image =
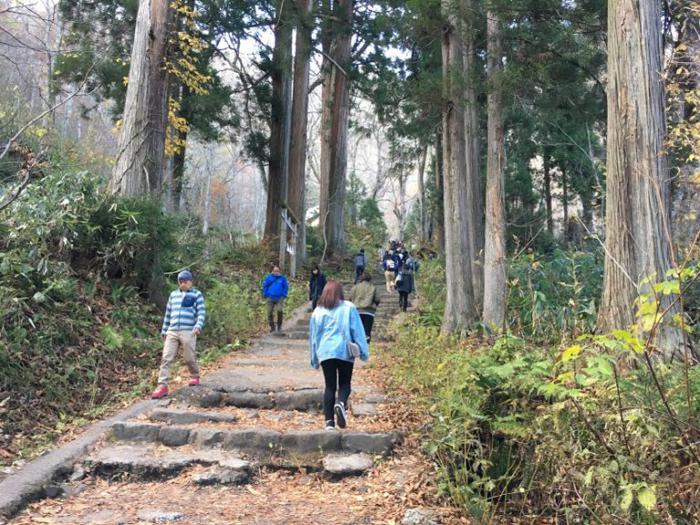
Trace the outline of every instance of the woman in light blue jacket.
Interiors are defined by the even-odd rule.
[[[369,353],[365,332],[356,307],[351,303],[344,300],[343,287],[339,282],[330,279],[325,287],[310,321],[310,364],[315,369],[322,368],[325,382],[324,402],[323,406],[326,423],[326,430],[334,430],[336,422],[341,429],[346,427],[346,406],[351,390],[351,381],[355,357],[351,354],[348,343],[355,343],[359,349],[359,357],[364,361],[368,361]],[[338,390],[338,398],[336,403],[336,390]]]

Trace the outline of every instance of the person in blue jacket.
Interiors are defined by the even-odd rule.
[[[267,312],[268,320],[271,332],[275,332],[274,314],[276,311],[277,317],[277,323],[276,328],[279,333],[282,328],[284,303],[288,293],[288,282],[285,276],[281,272],[279,266],[273,266],[271,273],[267,275],[262,284],[262,294],[267,303]]]
[[[355,358],[350,351],[348,343],[354,343],[359,351],[360,360],[367,361],[369,357],[369,349],[364,329],[357,308],[350,302],[344,300],[342,283],[329,279],[310,321],[310,364],[313,369],[322,368],[325,384],[323,406],[326,430],[334,430],[336,422],[340,428],[345,428],[347,420],[346,411],[347,401],[351,392],[352,375]],[[339,395],[336,401],[336,389]]]

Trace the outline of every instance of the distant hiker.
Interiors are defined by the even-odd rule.
[[[413,273],[404,269],[398,274],[396,281],[396,287],[399,293],[399,305],[401,310],[405,312],[408,306],[408,295],[414,291]]]
[[[326,277],[321,271],[318,264],[313,266],[309,282],[309,299],[312,304],[312,312],[316,308],[318,300],[320,297],[326,284]]]
[[[355,358],[358,357],[364,361],[368,361],[369,355],[367,339],[357,308],[351,303],[344,300],[343,287],[338,281],[330,280],[326,285],[310,321],[310,363],[313,369],[323,368],[325,386],[323,406],[326,430],[334,430],[336,422],[340,428],[345,428],[347,419],[346,406],[351,390],[352,375]],[[338,398],[336,403],[336,391],[338,391]]]
[[[349,300],[355,305],[358,310],[361,321],[367,337],[368,344],[371,339],[371,333],[374,321],[376,310],[376,306],[380,304],[379,294],[377,288],[372,282],[371,274],[367,272],[363,272],[360,277],[360,282],[351,289],[349,296]]]
[[[360,276],[364,271],[367,265],[367,260],[364,249],[363,247],[354,257],[355,275],[355,279],[354,283],[357,284]]]
[[[387,292],[391,293],[394,288],[394,282],[396,275],[396,261],[393,254],[393,250],[390,250],[385,253],[382,263],[382,267],[384,271]]]
[[[267,315],[271,333],[275,333],[274,313],[277,312],[277,323],[276,328],[277,332],[281,332],[282,327],[284,303],[288,293],[288,282],[285,276],[281,272],[279,266],[273,266],[271,273],[267,275],[262,284],[262,294],[267,303]]]
[[[420,265],[415,252],[413,252],[408,254],[408,256],[405,261],[403,266],[405,270],[414,274],[418,272]]]
[[[395,252],[395,259],[397,263],[397,270],[396,268],[397,274],[401,270],[405,261],[406,255],[402,247],[399,247]]]
[[[193,277],[191,271],[185,270],[178,274],[178,289],[171,293],[168,300],[161,332],[164,344],[158,380],[158,386],[151,396],[152,399],[159,399],[168,395],[168,383],[170,375],[170,368],[180,349],[182,350],[183,358],[190,372],[189,386],[195,386],[200,384],[200,373],[196,358],[196,341],[204,326],[206,313],[204,299],[202,293],[193,287]]]

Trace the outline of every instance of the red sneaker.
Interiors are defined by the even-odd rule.
[[[191,378],[188,384],[190,386],[196,386],[200,385],[200,377],[198,376],[194,376],[196,377],[191,377]]]
[[[151,399],[160,399],[168,395],[168,387],[165,385],[159,385],[156,389],[156,390],[152,392],[151,397]]]

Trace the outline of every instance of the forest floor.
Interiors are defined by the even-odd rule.
[[[111,525],[174,522],[181,524],[400,524],[468,523],[436,496],[434,468],[420,451],[420,429],[426,420],[410,409],[410,399],[387,389],[388,341],[372,343],[370,363],[356,365],[348,428],[334,432],[323,430],[323,416],[317,410],[323,387],[322,375],[308,366],[308,312],[288,322],[286,337],[270,335],[257,339],[251,347],[221,362],[219,370],[208,370],[201,387],[183,388],[165,400],[152,402],[154,408],[115,426],[84,460],[75,465],[71,478],[61,485],[59,497],[31,503],[7,524],[16,525],[41,524]],[[381,338],[390,319],[397,314],[397,298],[382,291],[384,300],[377,318],[376,335]],[[363,466],[329,466],[333,459],[359,463]]]

